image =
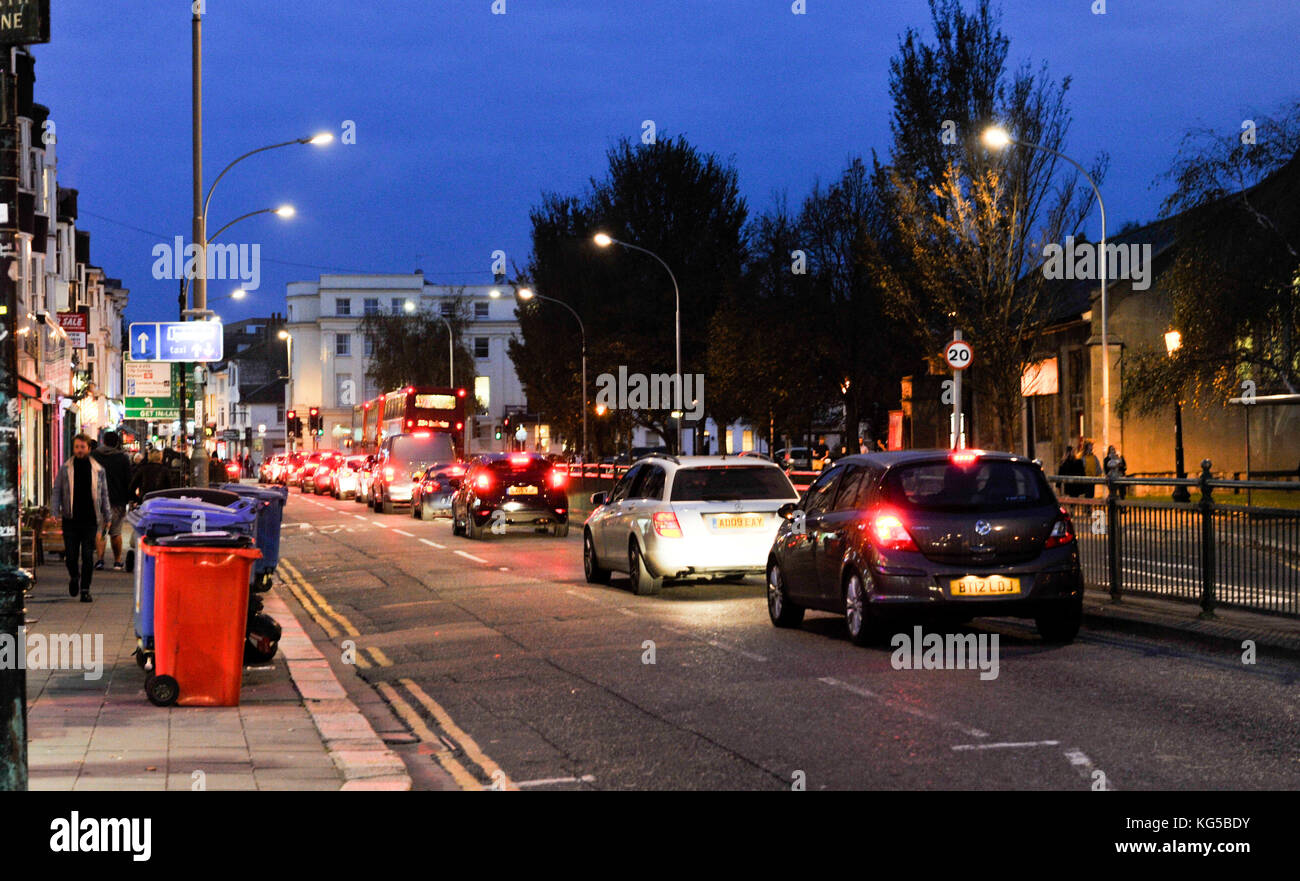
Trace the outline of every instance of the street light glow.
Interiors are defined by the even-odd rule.
[[[1164,335],[1167,353],[1171,355],[1181,348],[1181,333],[1176,330],[1171,330]]]
[[[415,309],[415,305],[413,301],[408,298],[404,303],[403,307],[406,312],[413,312]]]
[[[985,146],[991,150],[1001,150],[1008,146],[1012,141],[1012,139],[1006,130],[998,126],[990,126],[983,131],[982,140]]]
[[[501,295],[500,289],[493,288],[489,293],[489,297],[492,299],[499,299]]]
[[[240,300],[244,299],[247,295],[247,291],[241,288],[237,289],[231,293],[230,298],[236,300]]]
[[[526,287],[518,289],[517,294],[518,297],[523,300],[529,300],[533,298],[535,294],[531,289]]]
[[[595,244],[601,247],[607,247],[614,241],[609,235],[602,232],[603,233],[597,233],[594,237]]]
[[[296,213],[296,209],[291,205],[286,204],[275,209],[274,212],[275,213],[282,218],[288,218],[293,217]]]
[[[290,339],[290,335],[287,331],[282,329],[278,333],[278,338],[282,340],[286,340]]]
[[[322,132],[310,138],[307,143],[320,146],[331,143],[334,139],[334,134],[327,132]]]

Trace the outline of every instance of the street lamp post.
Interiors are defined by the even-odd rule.
[[[675,296],[675,344],[676,354],[675,393],[675,410],[677,425],[677,452],[681,452],[682,412],[684,405],[682,389],[681,342],[681,324],[680,293],[676,278],[668,264],[657,254],[645,248],[612,237],[605,233],[597,233],[592,240],[602,248],[614,244],[644,253],[652,257],[660,263],[668,273],[673,283]]]
[[[1186,478],[1184,459],[1183,428],[1181,406],[1181,395],[1175,394],[1174,406],[1175,410],[1175,463],[1176,477],[1181,480]],[[1181,335],[1179,331],[1171,330],[1165,334],[1165,339],[1167,354],[1172,358],[1181,347]],[[1174,488],[1172,497],[1174,502],[1190,502],[1190,493],[1186,485],[1180,485]]]
[[[587,352],[585,332],[585,326],[580,316],[570,305],[558,299],[538,294],[529,288],[522,288],[517,291],[518,298],[526,301],[534,299],[544,300],[561,305],[571,313],[579,325],[581,338],[582,430],[582,459],[584,466],[588,463],[590,453],[588,443],[587,380]],[[500,295],[499,291],[494,289],[489,296],[496,298]]]
[[[1089,183],[1098,201],[1101,221],[1100,247],[1098,260],[1100,275],[1100,342],[1103,353],[1102,360],[1102,447],[1109,450],[1110,404],[1110,377],[1108,327],[1108,269],[1106,251],[1106,215],[1101,193],[1096,183],[1083,166],[1072,158],[1052,148],[1014,138],[1004,129],[995,126],[987,128],[983,135],[983,142],[989,149],[1000,150],[1009,145],[1015,145],[1046,152],[1065,160],[1075,167]]]
[[[287,347],[287,363],[288,367],[286,380],[285,429],[286,434],[285,439],[286,443],[285,448],[286,453],[291,452],[293,444],[290,436],[288,420],[288,414],[293,408],[293,396],[292,350],[293,338],[287,330],[281,329],[278,333],[278,338],[286,341]]]
[[[446,317],[439,315],[438,317],[448,329],[449,341],[449,350],[448,354],[449,364],[449,378],[448,382],[449,386],[454,387],[454,333],[452,325]],[[413,301],[408,299],[404,304],[405,311],[412,312],[416,309]]]

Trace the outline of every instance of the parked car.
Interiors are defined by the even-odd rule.
[[[588,583],[608,583],[611,571],[628,572],[634,592],[643,595],[657,593],[665,581],[736,578],[764,572],[772,541],[782,520],[777,509],[800,498],[781,467],[757,457],[675,456],[656,454],[636,461],[609,493],[597,492],[590,497],[595,509],[584,524],[584,570]]]
[[[398,505],[410,505],[414,484],[413,474],[434,463],[456,461],[456,455],[451,435],[443,432],[420,431],[390,435],[383,440],[373,471],[370,490],[371,506],[376,512],[392,514]]]
[[[772,458],[788,470],[799,470],[806,471],[812,469],[812,454],[810,448],[802,446],[778,449]]]
[[[471,462],[462,481],[453,496],[451,505],[452,533],[482,540],[490,530],[520,527],[549,531],[555,537],[567,536],[569,527],[567,490],[568,474],[549,457],[535,453],[493,453],[480,456]]]
[[[424,468],[416,480],[412,491],[411,512],[415,519],[431,519],[451,516],[451,500],[466,472],[465,465],[458,463],[437,463]]]
[[[767,565],[769,614],[776,627],[798,627],[807,607],[845,614],[851,641],[862,646],[884,637],[888,625],[900,619],[939,616],[961,621],[979,616],[1004,615],[1033,618],[1045,641],[1060,643],[1072,642],[1081,623],[1083,583],[1073,523],[1056,499],[1038,464],[1016,455],[975,450],[932,450],[861,454],[842,458],[815,480],[798,505],[787,505]]]

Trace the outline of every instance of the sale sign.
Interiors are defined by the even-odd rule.
[[[82,312],[66,312],[60,311],[57,315],[59,325],[66,333],[73,348],[82,349],[86,348],[87,340],[89,314]]]

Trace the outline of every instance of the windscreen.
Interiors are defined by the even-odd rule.
[[[887,473],[883,486],[883,498],[887,503],[910,509],[957,512],[976,510],[1002,510],[1056,505],[1056,501],[1040,470],[1032,465],[1002,460],[980,460],[963,465],[944,460],[897,466]]]
[[[671,501],[726,501],[783,499],[794,500],[799,497],[789,480],[778,467],[765,466],[715,466],[679,469],[673,479]]]
[[[516,477],[521,477],[529,479],[541,479],[553,468],[549,460],[530,458],[526,460],[521,459],[514,461],[507,459],[490,462],[489,466],[497,474],[505,478]]]
[[[453,461],[455,457],[451,435],[434,433],[429,435],[398,435],[393,437],[389,455],[389,462],[403,467],[440,462]]]

